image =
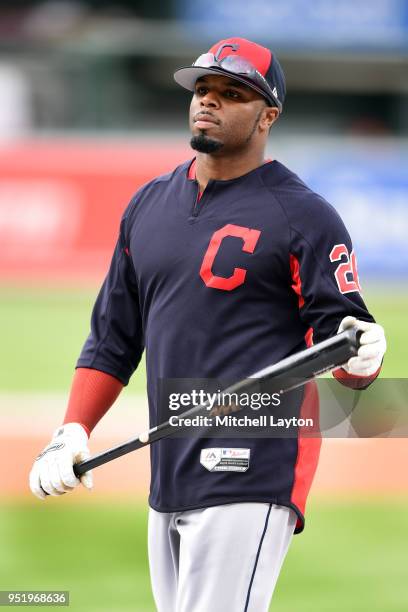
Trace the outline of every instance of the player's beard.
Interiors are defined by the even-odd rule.
[[[219,140],[213,139],[209,137],[205,134],[204,130],[200,130],[199,134],[191,137],[190,146],[195,150],[202,153],[211,154],[216,153],[225,146],[225,143]],[[252,139],[258,126],[261,115],[262,115],[263,109],[261,109],[258,113],[255,119],[252,127],[247,136],[240,142],[236,142],[232,145],[235,150],[241,150],[246,148]],[[231,143],[228,143],[224,153],[231,148]]]
[[[209,154],[214,153],[220,150],[224,145],[224,143],[218,140],[212,139],[205,135],[206,134],[202,131],[197,135],[192,137],[190,141],[190,146],[195,150],[199,152]]]

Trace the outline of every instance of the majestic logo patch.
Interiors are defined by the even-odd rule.
[[[206,448],[208,449],[201,449],[200,460],[201,465],[211,472],[243,472],[247,471],[249,467],[250,449],[238,448]]]

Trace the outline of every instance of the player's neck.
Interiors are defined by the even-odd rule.
[[[264,150],[253,153],[250,155],[240,152],[226,156],[218,156],[202,153],[197,153],[196,160],[196,178],[199,184],[202,193],[210,180],[230,180],[244,175],[262,165],[265,161]]]

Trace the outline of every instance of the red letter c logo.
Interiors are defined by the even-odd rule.
[[[234,289],[245,282],[246,270],[241,268],[235,268],[232,275],[228,277],[215,276],[212,272],[212,267],[217,254],[224,238],[230,236],[243,239],[242,251],[249,253],[253,253],[261,232],[257,230],[231,224],[227,224],[222,228],[214,232],[211,239],[202,263],[200,271],[200,275],[206,286],[213,288],[230,291]]]

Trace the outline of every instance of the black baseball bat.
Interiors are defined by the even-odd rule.
[[[319,375],[345,364],[349,359],[357,354],[361,332],[354,327],[301,351],[255,373],[251,376],[228,387],[222,393],[234,393],[243,392],[258,382],[265,382],[272,383],[273,391],[282,393],[304,384]],[[87,471],[162,439],[180,431],[183,427],[174,427],[167,421],[121,444],[93,456],[73,466],[74,472],[78,478]],[[192,408],[182,413],[183,419],[203,415],[211,416],[208,402]],[[234,412],[238,409],[234,406]]]

